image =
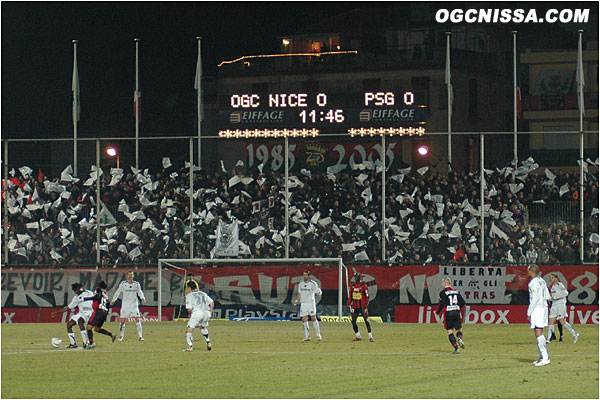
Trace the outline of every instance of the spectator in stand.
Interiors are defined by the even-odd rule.
[[[527,264],[535,259],[538,264],[576,264],[579,259],[579,226],[563,224],[540,225],[527,223],[526,209],[536,202],[573,201],[579,184],[577,175],[558,171],[535,174],[533,160],[526,160],[514,172],[511,166],[486,172],[484,248],[480,250],[480,203],[478,174],[452,172],[445,176],[421,169],[389,171],[386,182],[386,261],[390,264],[438,264],[476,262],[483,250],[487,262]],[[303,170],[290,178],[290,257],[343,257],[345,262],[381,262],[381,169],[376,162],[366,162],[336,173]],[[102,239],[100,247],[102,265],[116,265],[132,263],[153,264],[159,257],[184,258],[189,256],[190,204],[187,191],[189,169],[173,167],[169,164],[154,175],[147,170],[113,170],[102,175]],[[96,264],[96,232],[95,179],[76,180],[68,168],[57,178],[35,177],[28,167],[11,172],[3,198],[7,201],[9,225],[8,240],[1,243],[9,249],[9,263],[39,265]],[[219,220],[238,222],[241,243],[248,248],[244,257],[282,257],[284,228],[283,177],[281,172],[254,168],[245,173],[243,163],[232,172],[195,173],[193,223],[196,257],[210,258],[215,244],[215,232]],[[594,209],[584,226],[585,234],[584,251],[586,261],[598,260],[598,210]],[[598,174],[590,168],[586,176],[585,200],[598,203]]]
[[[538,258],[538,253],[535,247],[534,243],[530,243],[530,246],[526,253],[526,256],[527,264],[537,264]]]

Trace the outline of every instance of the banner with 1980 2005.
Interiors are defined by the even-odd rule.
[[[369,308],[372,315],[382,316],[387,321],[398,320],[399,306],[434,306],[438,300],[442,277],[450,276],[453,286],[460,290],[469,306],[526,305],[528,301],[526,266],[493,267],[489,266],[470,267],[429,265],[425,266],[377,266],[359,265],[347,267],[349,278],[356,272],[364,274],[371,300]],[[215,317],[282,317],[297,318],[297,307],[291,306],[296,286],[302,279],[303,271],[308,268],[323,291],[323,295],[318,301],[318,312],[327,315],[336,315],[338,294],[338,266],[322,265],[289,265],[283,264],[266,266],[250,265],[191,267],[186,270],[194,274],[201,287],[216,301]],[[70,289],[71,283],[80,282],[86,287],[92,288],[101,280],[107,281],[109,296],[113,295],[120,281],[125,279],[126,268],[90,269],[15,269],[2,271],[2,308],[49,308],[65,306],[73,294]],[[598,266],[542,266],[541,270],[546,280],[550,272],[556,272],[569,291],[568,305],[577,306],[598,306]],[[162,307],[180,306],[184,301],[183,285],[185,277],[180,269],[164,269],[162,276]],[[156,268],[137,268],[134,277],[141,285],[147,300],[145,307],[158,306],[158,276]],[[345,285],[343,291],[344,303],[347,299]]]

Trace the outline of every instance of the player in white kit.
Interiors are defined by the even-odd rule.
[[[306,270],[303,274],[304,281],[298,284],[298,295],[296,299],[293,303],[294,306],[300,303],[300,312],[299,314],[302,320],[305,335],[302,342],[310,341],[310,333],[308,321],[309,315],[313,322],[313,326],[318,340],[322,340],[319,324],[316,318],[316,306],[315,295],[321,298],[322,292],[318,285],[314,280],[310,279],[310,271]]]
[[[199,290],[197,284],[194,282],[188,282],[188,287],[191,291],[186,295],[186,308],[189,314],[189,318],[186,330],[186,338],[188,346],[184,351],[193,351],[193,337],[192,333],[194,328],[200,327],[202,334],[206,340],[207,348],[210,351],[212,347],[207,328],[209,324],[209,320],[212,315],[214,306],[214,301],[205,293]]]
[[[539,276],[539,267],[536,265],[530,265],[528,268],[528,274],[531,279],[528,286],[529,290],[529,297],[530,303],[527,312],[528,319],[536,337],[537,345],[539,353],[539,359],[533,362],[534,366],[542,366],[550,364],[550,360],[546,343],[546,339],[543,334],[543,328],[548,325],[548,300],[550,300],[550,296],[545,280]]]
[[[137,281],[134,281],[134,275],[133,271],[127,271],[127,280],[120,283],[113,297],[111,304],[112,306],[122,293],[122,300],[120,314],[121,321],[119,326],[120,332],[119,341],[124,341],[125,325],[125,318],[135,317],[139,318],[141,315],[139,309],[139,298],[142,302],[146,301],[140,285]],[[137,320],[136,326],[140,342],[144,340],[141,321]]]
[[[84,289],[80,283],[72,283],[72,289],[75,293],[75,295],[67,306],[51,313],[51,317],[53,317],[57,314],[70,310],[78,309],[77,313],[71,316],[71,317],[67,323],[67,330],[70,343],[66,348],[78,348],[75,338],[75,335],[72,329],[74,325],[78,324],[80,329],[84,348],[88,346],[89,341],[87,333],[84,326],[89,320],[93,312],[93,300],[85,300],[85,298],[89,298],[95,294],[88,290]]]
[[[550,277],[551,284],[550,291],[552,304],[550,309],[549,318],[547,343],[550,343],[552,335],[554,334],[554,325],[557,320],[568,330],[573,337],[574,344],[579,340],[580,334],[574,330],[570,324],[565,319],[567,314],[566,305],[566,300],[568,295],[568,291],[564,285],[560,282],[557,274],[551,272]]]

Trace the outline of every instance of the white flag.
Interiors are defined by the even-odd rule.
[[[584,73],[582,57],[582,40],[581,33],[579,37],[578,48],[578,55],[576,75],[576,79],[578,100],[578,107],[582,115],[585,115],[585,111],[584,96],[583,90],[585,85]]]
[[[198,40],[198,53],[196,69],[195,78],[194,89],[197,90],[198,102],[198,116],[200,121],[202,121],[204,116],[203,111],[203,105],[202,96],[203,92],[202,83],[202,70],[201,47],[201,42],[202,41]]]
[[[364,250],[360,252],[356,254],[355,253],[354,260],[357,261],[369,261],[369,258],[366,252]]]
[[[101,205],[101,210],[99,216],[100,225],[103,226],[107,226],[116,224],[117,222],[116,220],[112,214],[102,202]]]
[[[447,84],[447,89],[449,93],[449,97],[448,112],[451,118],[452,114],[453,100],[453,88],[451,83],[451,79],[450,56],[450,41],[448,41],[446,51],[446,58],[445,81],[446,86]]]
[[[76,47],[75,45],[74,60],[73,69],[72,84],[73,100],[72,109],[72,113],[73,123],[75,126],[80,119],[80,90],[78,73],[77,60],[77,56]]]
[[[559,189],[559,196],[562,197],[565,193],[569,192],[569,187],[568,183],[564,183]]]
[[[233,257],[237,257],[239,254],[239,230],[237,222],[234,222],[227,224],[220,220],[216,232],[216,242],[214,250],[216,256]]]

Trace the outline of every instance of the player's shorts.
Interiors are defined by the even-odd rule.
[[[106,320],[108,315],[107,311],[99,309],[92,314],[91,321],[88,323],[91,325],[100,328]]]
[[[196,311],[195,313],[194,311],[188,321],[187,326],[189,328],[195,328],[199,326],[207,327],[209,324],[210,315],[209,311]]]
[[[141,315],[138,307],[121,307],[120,313],[120,317],[123,318],[136,317],[140,317]]]
[[[530,316],[530,325],[531,329],[539,328],[543,328],[548,326],[548,309],[545,307],[541,308],[535,308]]]
[[[300,303],[300,317],[307,316],[315,316],[316,314],[316,305],[313,303]]]
[[[446,312],[445,315],[444,323],[445,325],[445,329],[448,330],[454,329],[458,330],[462,328],[461,317],[461,316],[460,312]]]
[[[567,314],[566,305],[563,303],[553,303],[550,309],[549,316],[550,318],[554,318],[559,319],[566,318]]]
[[[79,311],[78,313],[71,316],[70,320],[74,321],[74,322],[78,323],[78,322],[81,317],[84,321],[84,323],[88,323],[92,313],[90,312],[85,312]]]
[[[362,318],[368,319],[368,316],[365,308],[355,308],[354,310],[353,308],[352,317],[355,318],[359,318],[357,317],[361,315],[364,317]]]

